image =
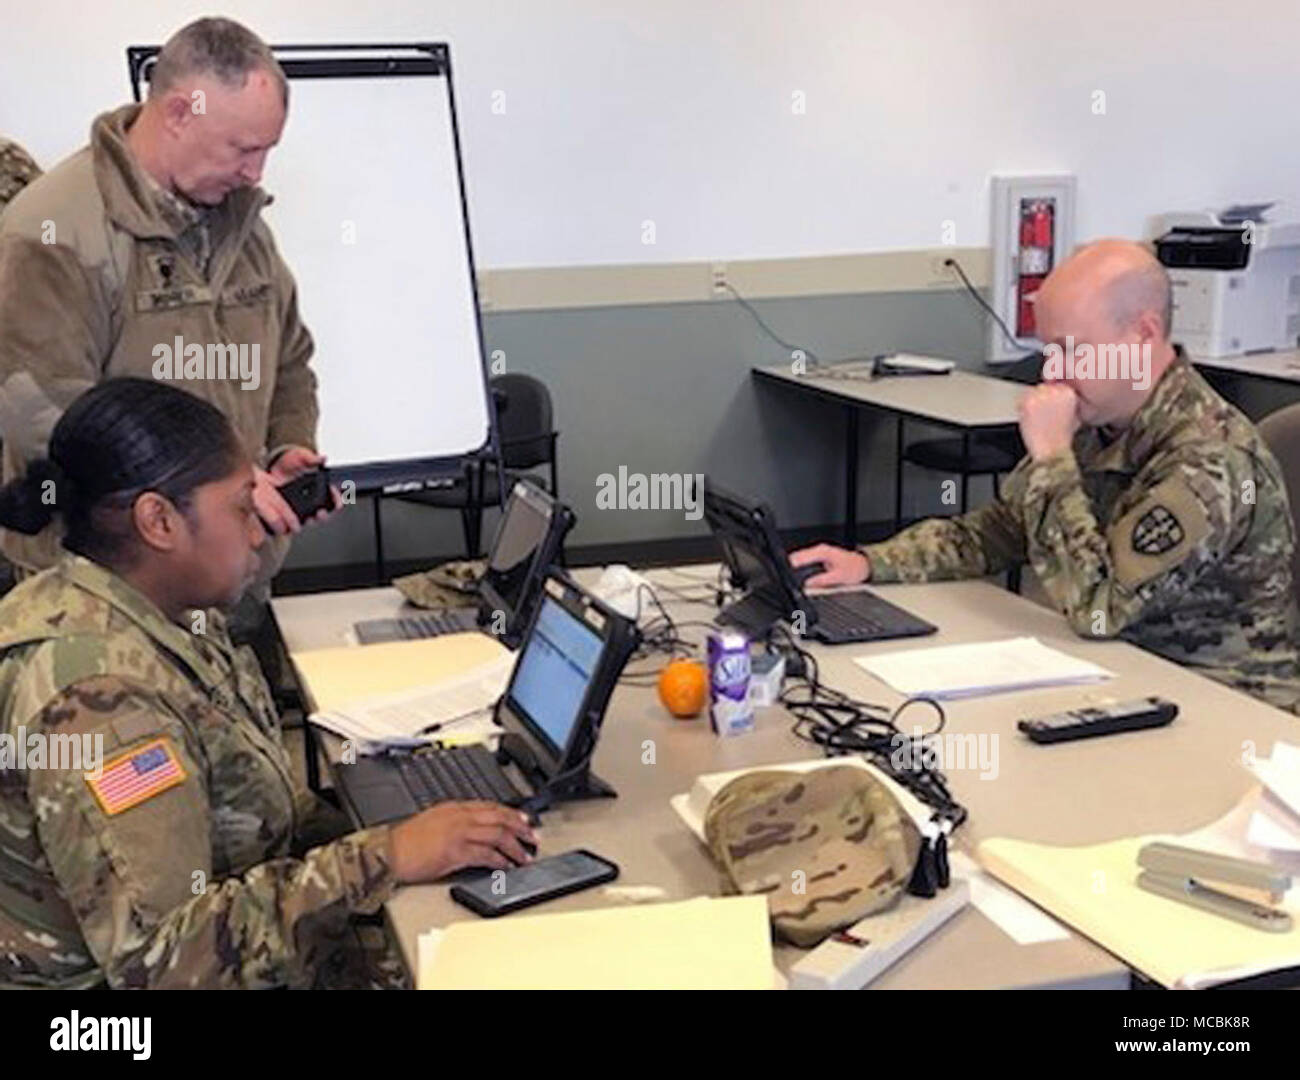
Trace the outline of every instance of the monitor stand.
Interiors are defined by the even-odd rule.
[[[586,768],[557,782],[549,782],[540,768],[532,751],[521,737],[515,733],[507,732],[501,735],[497,756],[500,764],[514,763],[527,780],[534,793],[533,799],[543,801],[547,806],[557,802],[618,797],[614,788]]]
[[[781,621],[779,610],[763,595],[754,591],[721,611],[717,618],[717,623],[737,628],[746,633],[753,640],[765,639],[775,625]]]

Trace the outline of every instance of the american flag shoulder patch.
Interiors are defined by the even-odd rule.
[[[105,814],[113,816],[133,807],[186,780],[187,775],[169,740],[165,737],[156,739],[106,763],[99,773],[85,773],[86,782]]]

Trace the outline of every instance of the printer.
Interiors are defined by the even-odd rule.
[[[1222,211],[1171,212],[1157,218],[1154,243],[1158,260],[1166,267],[1172,282],[1173,302],[1172,337],[1194,357],[1219,357],[1246,353],[1296,348],[1300,332],[1300,222],[1269,222],[1264,216],[1272,204],[1232,206]]]

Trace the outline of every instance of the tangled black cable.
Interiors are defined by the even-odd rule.
[[[924,741],[943,731],[947,719],[940,702],[927,698],[910,698],[891,712],[884,707],[860,702],[821,682],[817,661],[784,627],[776,626],[772,631],[786,640],[779,646],[802,665],[802,670],[787,676],[779,701],[796,719],[792,729],[797,738],[820,745],[828,756],[860,754],[930,808],[939,820],[947,823],[949,832],[956,829],[966,820],[967,810],[953,798],[943,773],[926,762],[930,756]],[[917,705],[929,706],[937,714],[938,722],[934,730],[914,735],[905,734],[897,722],[906,710]],[[904,764],[895,764],[901,755]]]
[[[642,637],[641,644],[629,659],[629,664],[664,654],[670,659],[682,656],[691,656],[697,652],[698,646],[680,635],[679,630],[686,627],[710,624],[699,622],[676,622],[667,611],[654,589],[644,584],[638,586],[636,620],[641,629]],[[657,667],[651,670],[625,671],[619,682],[631,685],[656,685],[660,672]],[[644,609],[643,594],[649,597],[659,613],[641,624],[641,616]]]
[[[769,632],[766,647],[787,653],[787,673],[779,701],[796,718],[792,729],[796,737],[820,746],[829,757],[859,754],[929,807],[950,832],[959,827],[967,818],[967,810],[953,798],[943,773],[929,764],[925,741],[943,731],[947,718],[939,701],[920,697],[907,700],[891,712],[881,706],[860,702],[821,682],[816,659],[784,625],[775,624]],[[683,628],[717,629],[713,621],[674,621],[654,589],[643,584],[637,588],[637,623],[646,609],[643,594],[659,612],[641,625],[642,643],[628,662],[665,655],[669,658],[696,655],[700,646],[680,636]],[[897,722],[909,708],[919,705],[930,706],[939,720],[934,730],[907,736]],[[625,671],[619,682],[636,686],[655,686],[660,675],[659,666],[649,670]],[[719,599],[724,594],[721,570],[718,579]]]

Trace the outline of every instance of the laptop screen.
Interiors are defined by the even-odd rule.
[[[517,715],[542,739],[557,759],[563,755],[580,714],[603,650],[603,639],[597,631],[581,618],[569,611],[548,593],[544,596],[537,620],[523,648],[510,686],[509,703]]]
[[[519,610],[523,590],[538,551],[547,536],[551,517],[549,504],[539,498],[527,498],[512,492],[499,528],[486,572],[484,583],[508,608],[511,616]]]
[[[724,560],[728,563],[734,577],[739,574],[746,591],[759,593],[771,603],[784,608],[792,598],[798,604],[798,596],[790,597],[791,578],[781,573],[788,565],[768,511],[758,504],[751,504],[708,485],[705,491],[705,516],[712,531],[723,549]]]

